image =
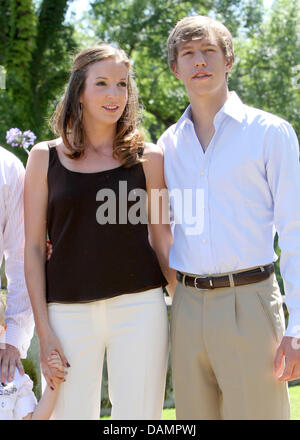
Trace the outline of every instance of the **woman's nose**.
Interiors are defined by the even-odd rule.
[[[113,86],[112,86],[107,89],[107,98],[114,98],[118,95],[118,91],[117,87]]]

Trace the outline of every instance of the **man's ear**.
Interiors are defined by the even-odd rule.
[[[226,73],[228,73],[232,70],[233,62],[231,61],[227,63],[226,66]]]
[[[172,65],[172,70],[174,74],[177,79],[180,79],[179,72],[178,74],[176,62],[175,61]]]

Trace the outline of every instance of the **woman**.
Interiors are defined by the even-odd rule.
[[[162,212],[158,213],[159,221],[151,223],[151,190],[164,188],[162,152],[154,145],[144,143],[142,135],[138,129],[138,97],[128,58],[123,51],[106,44],[82,51],[76,56],[65,94],[54,115],[53,124],[55,132],[61,136],[57,140],[37,144],[31,151],[27,165],[25,183],[25,273],[40,343],[42,371],[48,384],[53,387],[54,371],[47,366],[47,359],[52,351],[58,351],[65,366],[69,366],[66,381],[62,383],[53,417],[57,419],[99,419],[100,409],[101,377],[105,348],[107,353],[109,388],[113,419],[160,419],[163,404],[168,347],[168,326],[166,309],[162,289],[173,276],[168,267],[168,255],[172,237],[169,225],[162,222]],[[134,194],[143,194],[143,189],[148,193],[150,246],[147,225],[136,221],[139,212],[142,219],[147,211],[146,203],[136,206],[132,203]],[[45,269],[45,239],[47,231],[53,248],[52,256]]]

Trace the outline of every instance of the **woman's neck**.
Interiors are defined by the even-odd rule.
[[[93,124],[89,123],[84,124],[85,133],[87,140],[87,147],[96,150],[105,150],[112,149],[114,141],[116,134],[116,124],[108,125]]]

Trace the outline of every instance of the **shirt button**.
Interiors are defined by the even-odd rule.
[[[205,174],[204,170],[203,172],[202,170],[200,173],[201,176],[204,176]]]
[[[208,241],[206,239],[202,239],[202,243],[204,244]]]

